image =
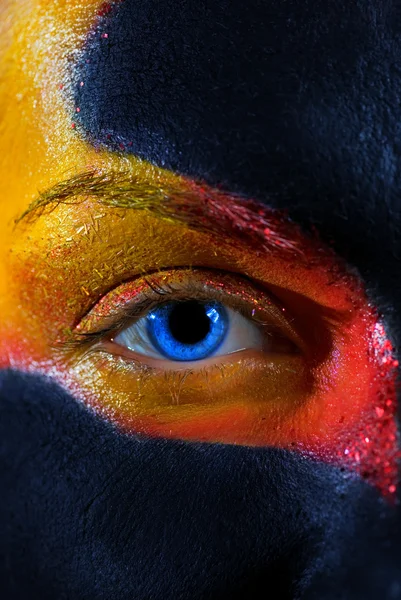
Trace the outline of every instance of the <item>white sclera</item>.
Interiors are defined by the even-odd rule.
[[[206,358],[209,359],[214,356],[222,356],[231,354],[238,351],[248,349],[269,350],[269,338],[263,335],[261,328],[249,319],[245,317],[238,312],[226,307],[228,319],[228,330],[223,342],[215,352]],[[137,354],[162,360],[167,360],[154,346],[149,337],[147,329],[147,316],[145,315],[136,322],[120,332],[114,339],[114,343],[118,344]]]

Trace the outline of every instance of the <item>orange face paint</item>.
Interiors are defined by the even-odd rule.
[[[217,193],[219,208],[213,190],[208,190],[214,229],[222,222],[227,235],[206,232],[206,224],[200,231],[132,209],[119,210],[85,201],[73,208],[64,205],[20,227],[13,260],[15,287],[19,305],[25,308],[19,315],[20,330],[25,332],[25,346],[13,361],[21,368],[49,373],[98,412],[117,423],[123,430],[146,435],[249,445],[272,445],[299,450],[355,470],[388,494],[396,484],[397,432],[394,417],[394,362],[391,346],[359,283],[330,251],[324,251],[318,241],[304,238],[298,228],[267,208]],[[251,308],[257,300],[257,293],[245,292],[239,274],[244,274],[259,286],[261,296],[277,310],[284,308],[287,321],[301,341],[299,355],[263,355],[249,351],[211,361],[198,371],[184,366],[168,371],[116,349],[105,334],[101,345],[69,348],[75,332],[97,333],[101,324],[117,317],[149,281],[157,288],[164,282],[170,285],[179,272],[180,279],[206,281],[211,268],[217,274],[210,284],[229,296],[224,273],[233,273],[230,285]],[[237,234],[236,202],[242,207],[247,230]],[[270,320],[284,330],[273,310]],[[12,353],[13,343],[8,335],[4,343]],[[62,235],[54,233],[62,222]],[[188,182],[188,196],[195,184]],[[207,208],[201,218],[208,219]],[[38,287],[38,271],[42,281]]]
[[[0,307],[3,315],[0,327],[0,365],[47,374],[122,429],[136,434],[238,444],[273,445],[293,449],[346,467],[359,473],[388,496],[394,494],[396,484],[397,434],[395,419],[395,372],[397,365],[384,327],[365,294],[362,284],[331,252],[322,248],[318,241],[306,239],[298,228],[276,213],[257,204],[244,201],[122,155],[97,152],[82,141],[71,125],[71,111],[65,93],[71,61],[97,11],[106,9],[100,2],[63,3],[38,2],[19,3],[6,8],[15,20],[16,36],[3,35],[0,59],[5,71],[0,90],[0,113],[6,120],[0,136],[2,189],[0,203],[4,216],[0,226]],[[166,372],[121,355],[109,341],[94,352],[68,346],[86,316],[108,306],[111,312],[124,303],[134,301],[143,276],[174,277],[178,269],[186,270],[189,279],[191,267],[206,274],[212,271],[250,279],[273,302],[286,309],[304,344],[299,356],[277,357],[252,353],[229,357],[198,372]],[[88,195],[78,205],[62,205],[32,221],[13,223],[39,192],[72,174],[89,169],[99,172],[125,172],[146,186],[149,182],[178,191],[181,198],[198,197],[199,210],[187,215],[186,224],[174,223],[167,213],[161,219],[146,211],[117,209]]]

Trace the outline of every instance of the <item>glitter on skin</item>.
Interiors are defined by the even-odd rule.
[[[361,403],[349,404],[348,388],[323,390],[324,414],[307,445],[295,440],[300,428],[320,415],[309,409],[287,429],[288,438],[275,441],[337,463],[359,473],[388,496],[395,496],[398,434],[395,419],[395,375],[398,364],[383,325],[368,302],[359,283],[345,275],[329,286],[330,272],[339,270],[332,255],[317,261],[312,244],[304,240],[307,259],[321,265],[308,268],[296,259],[286,265],[275,252],[265,261],[262,247],[271,247],[271,224],[266,222],[262,230],[263,208],[260,220],[248,223],[261,245],[259,256],[244,250],[244,239],[237,247],[199,233],[131,211],[130,215],[106,205],[100,225],[96,225],[97,205],[61,206],[30,228],[13,229],[12,223],[42,191],[76,173],[85,171],[130,173],[144,182],[191,190],[208,198],[209,190],[198,182],[189,182],[130,157],[95,151],[82,141],[72,120],[75,107],[67,101],[71,69],[93,16],[107,9],[107,4],[94,0],[78,2],[36,0],[29,3],[12,2],[0,24],[0,60],[7,68],[0,82],[0,108],[2,152],[0,158],[2,220],[0,224],[0,308],[2,312],[0,351],[1,364],[47,374],[77,393],[102,414],[123,426],[134,425],[134,419],[122,419],[123,410],[135,410],[132,389],[139,391],[135,399],[143,400],[146,389],[150,392],[149,405],[154,401],[152,412],[137,419],[138,429],[153,435],[215,440],[228,432],[240,442],[247,434],[254,415],[239,401],[223,411],[213,406],[180,419],[186,409],[177,402],[188,396],[189,375],[163,375],[152,382],[147,372],[123,365],[104,355],[72,367],[51,347],[62,331],[68,332],[76,322],[109,288],[147,270],[191,265],[234,270],[278,288],[312,298],[317,304],[339,310],[346,306],[355,319],[349,331],[359,343],[354,347],[341,338],[329,370],[334,378],[346,372]],[[212,374],[221,385],[232,382],[229,398],[246,366],[260,377],[257,363],[238,362]],[[204,379],[192,382],[194,394],[204,397],[210,391]],[[331,438],[324,429],[326,418],[338,417],[338,426]],[[115,392],[110,406],[103,406],[105,384]],[[149,249],[148,239],[156,236],[164,240],[164,247]],[[153,419],[158,401],[168,403],[165,414]],[[157,388],[159,384],[172,395],[161,398]],[[231,214],[229,201],[226,206],[227,224]],[[278,249],[285,240],[274,236]],[[211,202],[209,216],[219,207]],[[287,238],[295,233],[290,228]],[[93,369],[89,379],[88,366]]]
[[[286,425],[282,425],[285,402],[266,403],[266,390],[271,389],[271,399],[287,385],[277,365],[266,380],[266,363],[245,358],[215,368],[208,375],[208,387],[204,383],[204,373],[199,377],[172,374],[168,376],[159,374],[152,376],[148,368],[114,359],[104,353],[86,354],[67,370],[62,357],[48,356],[43,371],[47,371],[49,360],[57,363],[57,379],[92,406],[127,430],[158,436],[249,444],[286,446],[343,466],[359,473],[388,496],[389,485],[396,485],[397,435],[391,398],[395,398],[392,348],[374,311],[367,302],[359,282],[350,276],[330,251],[324,255],[315,241],[297,237],[297,228],[287,223],[287,236],[298,241],[297,248],[288,253],[282,248],[270,249],[268,264],[262,252],[255,255],[253,240],[247,245],[241,237],[236,241],[212,236],[138,212],[105,206],[98,215],[93,203],[78,203],[73,213],[70,206],[62,204],[52,213],[36,219],[26,233],[35,243],[35,252],[22,268],[24,286],[32,278],[30,264],[37,264],[41,256],[48,256],[50,261],[45,268],[49,283],[46,288],[31,285],[32,295],[25,299],[29,307],[42,306],[54,327],[47,344],[52,345],[62,329],[95,303],[94,314],[98,316],[115,310],[134,297],[138,283],[128,281],[134,276],[165,268],[169,264],[187,266],[189,256],[193,265],[242,272],[265,283],[288,308],[283,314],[295,314],[306,329],[314,321],[319,305],[342,325],[334,328],[333,351],[314,368],[317,381],[321,382],[307,401],[293,395],[300,386],[302,371],[298,363],[293,365],[294,383],[285,388],[286,399],[294,409]],[[254,220],[247,218],[251,230],[258,232],[258,219],[263,222],[269,210],[261,208]],[[60,220],[64,223],[64,239],[55,245],[54,225]],[[81,297],[67,309],[78,281],[85,282]],[[98,303],[99,293],[115,286],[116,277],[128,283],[108,294]],[[385,427],[378,422],[377,409],[384,396]],[[210,395],[205,407],[205,395],[210,387],[220,390],[218,402]],[[52,300],[57,291],[53,282],[65,281],[56,306]],[[149,246],[148,237],[165,241],[159,246]],[[107,404],[100,390],[109,389]],[[129,239],[129,246],[121,247],[121,239]],[[159,275],[167,280],[173,275],[165,272]],[[302,297],[313,302],[309,309]],[[131,265],[139,265],[141,269],[135,273]],[[22,272],[17,260],[14,271]],[[245,390],[252,389],[253,400]],[[37,358],[46,351],[46,343]],[[226,403],[226,410],[222,409],[221,400]],[[265,427],[275,421],[276,427]],[[45,288],[49,300],[43,298]],[[76,256],[82,257],[77,265]]]

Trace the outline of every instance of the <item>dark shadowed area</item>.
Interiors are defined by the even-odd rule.
[[[0,588],[6,600],[104,600],[168,600],[298,598],[371,600],[401,598],[399,535],[394,514],[368,485],[341,471],[285,451],[143,439],[120,434],[111,426],[101,421],[50,381],[18,373],[3,372],[0,377],[0,479],[3,485],[0,501]]]

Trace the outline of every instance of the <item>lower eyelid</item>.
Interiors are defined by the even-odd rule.
[[[90,352],[96,354],[106,355],[111,359],[121,360],[124,365],[129,368],[131,367],[135,372],[139,369],[148,372],[155,372],[172,371],[193,373],[193,372],[205,371],[212,367],[217,367],[240,361],[244,362],[249,361],[253,363],[278,364],[283,364],[290,362],[294,359],[303,361],[302,355],[298,352],[291,353],[276,353],[266,354],[254,349],[240,349],[225,355],[219,355],[203,360],[201,366],[199,361],[177,363],[179,362],[143,356],[127,349],[109,340],[106,340],[96,345]]]

